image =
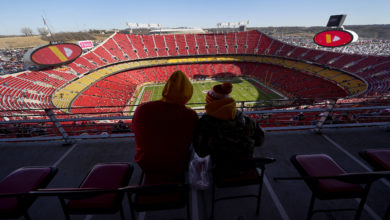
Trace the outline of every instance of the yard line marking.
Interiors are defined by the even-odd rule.
[[[199,212],[198,207],[198,202],[197,191],[195,189],[191,189],[191,219],[193,220],[197,220],[199,219],[198,212]]]
[[[371,171],[371,169],[355,157],[346,150],[340,145],[326,135],[324,134],[321,135],[339,150],[343,152],[345,154],[351,159],[368,171]],[[364,209],[372,218],[376,220],[380,220],[382,218],[377,215],[373,209],[366,204],[364,207]],[[389,187],[390,186],[387,182],[383,181],[382,182]],[[361,199],[355,199],[359,204],[360,200]]]
[[[52,166],[56,167],[66,158],[77,145],[78,144],[74,144],[58,159]]]
[[[337,148],[344,153],[353,160],[366,170],[368,171],[372,171],[372,169],[368,167],[368,166],[363,163],[358,159],[347,151],[345,149],[330,138],[324,134],[322,134],[323,137],[331,143]],[[388,187],[390,188],[390,184],[387,180],[383,179],[379,180]]]
[[[264,183],[266,187],[269,192],[272,199],[276,207],[277,208],[282,220],[288,220],[290,219],[285,210],[278,197],[273,189],[271,184],[265,174],[264,176]]]
[[[91,220],[93,217],[93,215],[87,215],[84,220]]]
[[[144,220],[146,215],[146,212],[140,212],[138,215],[137,219],[140,220]]]
[[[364,208],[364,210],[368,212],[371,216],[373,219],[377,220],[381,220],[382,218],[376,214],[374,210],[370,207],[367,205],[365,205]],[[360,203],[360,199],[354,199],[358,202],[356,203]]]
[[[343,152],[345,154],[350,158],[361,166],[368,171],[371,171],[371,169],[359,160],[346,150],[340,145],[327,136],[328,135],[322,134],[322,136],[332,144],[339,150]]]

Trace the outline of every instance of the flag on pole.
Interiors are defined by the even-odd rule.
[[[51,33],[48,26],[44,17],[42,16],[43,21],[45,28],[46,32],[47,30],[47,35],[45,36],[50,37],[51,35]]]

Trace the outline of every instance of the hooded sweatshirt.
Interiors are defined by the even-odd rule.
[[[187,169],[189,158],[189,149],[198,116],[192,109],[187,108],[184,104],[190,100],[193,90],[191,83],[182,71],[176,71],[171,76],[164,87],[162,95],[162,100],[145,103],[140,105],[136,110],[133,117],[133,130],[135,135],[136,147],[136,151],[135,160],[144,172],[182,173]]]

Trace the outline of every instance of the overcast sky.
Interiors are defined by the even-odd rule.
[[[206,28],[215,27],[218,22],[236,22],[249,20],[249,27],[286,26],[325,26],[330,15],[339,14],[348,14],[344,25],[367,24],[390,24],[390,0],[243,0],[239,1],[225,0],[199,0],[195,1],[183,0],[137,0],[95,0],[91,1],[75,0],[2,0],[0,4],[0,35],[21,35],[22,27],[29,27],[37,34],[37,28],[43,27],[42,15],[44,16],[52,32],[79,31],[93,29],[126,29],[126,22],[160,24],[164,27],[197,27]]]

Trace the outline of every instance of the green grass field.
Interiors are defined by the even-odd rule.
[[[194,103],[205,103],[206,94],[213,86],[221,83],[227,81],[231,81],[233,85],[233,89],[230,95],[233,98],[237,101],[255,101],[277,99],[284,98],[274,92],[264,87],[253,79],[237,78],[232,78],[228,79],[222,79],[218,81],[213,81],[209,80],[203,81],[193,81],[194,92],[192,97],[188,104],[191,107],[199,107],[204,105]],[[139,97],[138,104],[143,98],[143,101],[152,101],[161,99],[162,90],[165,84],[156,84],[152,85],[147,85],[140,89],[142,93]],[[143,96],[148,93],[149,98]]]

